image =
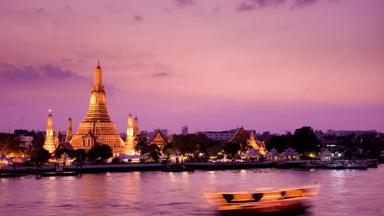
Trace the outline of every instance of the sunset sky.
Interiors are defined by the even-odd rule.
[[[384,0],[217,0],[199,1],[195,0],[79,1],[0,1],[0,131],[7,131],[19,128],[45,130],[48,110],[53,109],[54,128],[65,130],[67,117],[72,116],[75,130],[86,114],[95,67],[100,58],[107,94],[109,113],[121,133],[126,130],[128,113],[139,115],[140,129],[168,128],[171,132],[179,133],[182,126],[188,125],[191,131],[232,129],[241,126],[258,131],[283,132],[307,125],[317,129],[375,129],[384,132]]]

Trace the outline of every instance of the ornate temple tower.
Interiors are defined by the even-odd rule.
[[[56,147],[60,145],[59,144],[61,143],[62,136],[60,130],[61,129],[58,129],[56,135],[54,137],[54,143]]]
[[[128,124],[127,129],[126,140],[125,144],[126,144],[125,154],[134,154],[134,126],[132,116],[130,113],[128,116]]]
[[[106,100],[106,94],[102,80],[102,70],[99,63],[96,69],[94,79],[94,83],[91,92],[89,104],[89,108],[84,120],[81,122],[77,131],[73,136],[70,142],[74,149],[88,149],[92,148],[95,143],[101,143],[109,145],[112,149],[114,153],[123,153],[125,145],[118,132],[114,123],[110,119],[107,109]]]
[[[137,114],[134,119],[133,127],[133,131],[134,141],[136,145],[138,141],[139,131],[139,124]]]
[[[72,121],[71,117],[69,117],[67,123],[66,137],[65,142],[70,142],[70,139],[71,141],[73,135],[72,128]]]
[[[47,123],[47,126],[45,140],[43,147],[43,148],[47,150],[51,153],[53,153],[54,152],[56,148],[55,143],[55,139],[53,129],[53,119],[51,111],[49,111]]]

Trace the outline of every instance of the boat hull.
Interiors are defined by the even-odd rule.
[[[222,215],[228,216],[237,215],[282,215],[280,214],[289,215],[293,215],[305,213],[310,206],[308,202],[302,201],[281,201],[283,202],[264,203],[261,205],[252,205],[234,206],[220,207],[216,210]]]
[[[206,194],[207,199],[216,206],[217,211],[222,215],[282,215],[280,214],[289,215],[295,215],[305,213],[308,208],[311,207],[311,198],[317,195],[318,185],[308,186],[297,188],[287,188],[276,190],[261,190],[253,192],[232,192],[210,193]]]

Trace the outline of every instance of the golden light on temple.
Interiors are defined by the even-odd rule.
[[[133,150],[134,140],[134,129],[132,116],[130,113],[128,116],[128,123],[126,135],[126,146],[125,153],[128,154],[134,154]]]
[[[53,120],[52,111],[51,109],[47,110],[49,111],[47,122],[47,126],[45,139],[43,147],[45,149],[51,153],[53,153],[54,152],[56,148],[54,135],[53,128]]]
[[[248,140],[248,145],[249,145],[253,148],[258,150],[258,151],[261,155],[265,155],[266,153],[265,144],[262,142],[256,140],[254,136],[254,132],[252,130],[250,136]]]
[[[89,106],[88,111],[83,121],[81,122],[77,131],[73,136],[70,142],[74,149],[91,149],[96,142],[105,144],[109,145],[114,153],[125,153],[125,144],[117,130],[116,125],[111,120],[107,109],[106,98],[106,94],[102,80],[102,70],[99,61],[95,71],[94,82],[91,91]]]

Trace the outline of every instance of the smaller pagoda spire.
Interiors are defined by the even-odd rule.
[[[72,121],[71,117],[69,117],[67,123],[66,137],[65,142],[70,142],[70,139],[71,141],[73,135],[72,128]]]
[[[133,130],[135,138],[137,138],[139,134],[139,122],[138,117],[136,114],[134,119],[133,126]]]
[[[128,124],[127,129],[126,140],[125,145],[126,143],[125,152],[126,154],[131,155],[129,154],[134,154],[133,146],[134,144],[134,126],[132,114],[129,114],[128,117]]]

